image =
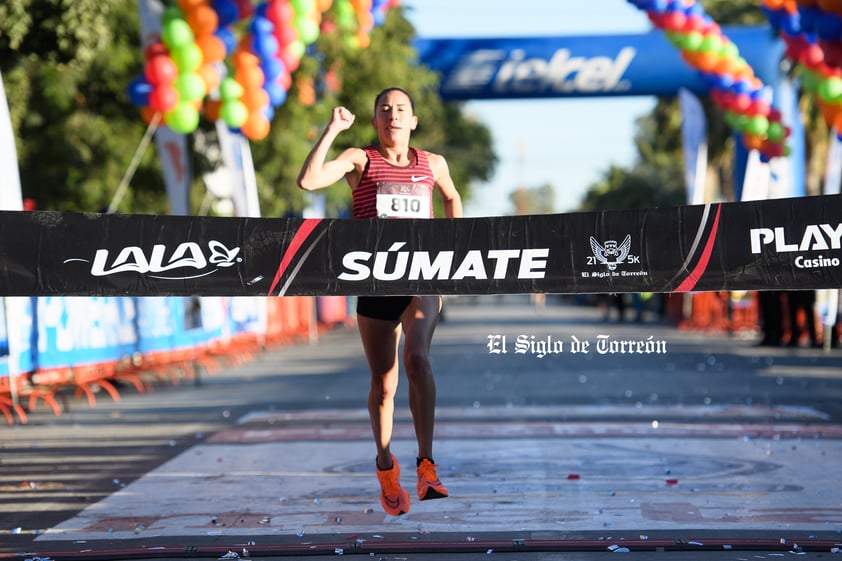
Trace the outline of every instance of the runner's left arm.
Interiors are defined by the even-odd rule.
[[[463,212],[461,197],[450,175],[449,168],[444,157],[438,154],[428,153],[428,160],[433,173],[436,187],[443,199],[444,205],[445,216],[449,218],[462,218]]]

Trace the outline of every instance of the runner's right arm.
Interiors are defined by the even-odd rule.
[[[358,148],[348,148],[333,160],[326,160],[329,149],[336,138],[341,132],[348,129],[353,124],[355,117],[352,113],[343,107],[338,107],[333,110],[332,117],[325,129],[306,159],[298,176],[297,183],[300,188],[310,191],[320,189],[334,184],[350,173],[363,168],[365,156],[364,151]],[[358,163],[362,157],[362,164]]]

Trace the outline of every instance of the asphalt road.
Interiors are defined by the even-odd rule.
[[[162,385],[145,395],[123,386],[119,403],[100,393],[95,408],[69,396],[60,417],[43,408],[30,413],[29,425],[0,428],[0,558],[102,559],[239,558],[328,558],[340,554],[379,559],[589,559],[612,552],[628,552],[628,558],[751,559],[797,554],[811,558],[827,557],[842,541],[842,351],[758,347],[751,336],[681,331],[649,317],[644,323],[605,323],[597,309],[550,296],[544,308],[534,308],[524,296],[450,300],[435,339],[433,362],[438,384],[437,462],[450,499],[416,503],[405,517],[388,517],[380,511],[372,465],[374,451],[365,410],[368,375],[354,328],[337,328],[312,343],[271,350],[246,363],[180,386]],[[403,383],[399,398],[394,449],[404,466],[404,485],[411,489],[414,445]]]

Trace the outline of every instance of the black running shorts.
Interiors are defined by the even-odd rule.
[[[412,301],[413,296],[358,296],[356,314],[369,318],[390,321],[397,321]]]

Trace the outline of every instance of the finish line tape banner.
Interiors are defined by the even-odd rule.
[[[842,194],[808,197],[637,210],[506,217],[419,220],[287,219],[95,214],[51,212],[0,212],[0,296],[84,295],[89,296],[158,296],[478,294],[647,292],[842,288]]]

